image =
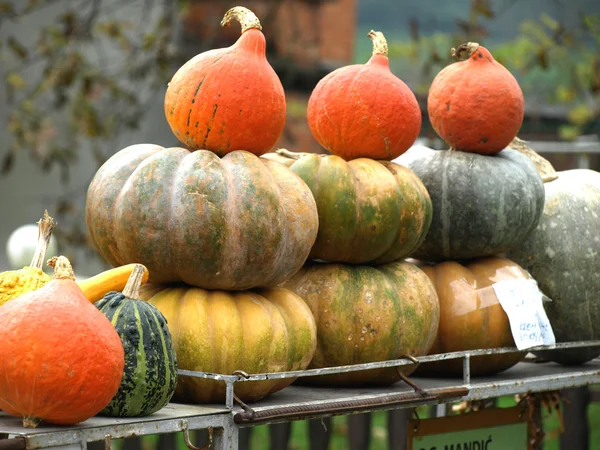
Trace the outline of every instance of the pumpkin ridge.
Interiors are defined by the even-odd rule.
[[[393,163],[386,161],[379,161],[392,175],[396,181],[395,190],[396,190],[397,206],[400,212],[400,221],[403,222],[405,202],[406,204],[405,197],[400,185],[400,177],[396,177],[396,174],[389,169],[388,165]],[[385,258],[388,254],[392,252],[394,245],[393,243],[399,242],[404,244],[406,242],[402,242],[402,236],[406,227],[400,226],[396,228],[396,232],[392,239],[390,244],[384,249],[382,253],[375,258],[376,261],[381,260],[381,258]],[[414,189],[413,189],[418,195],[420,200],[422,198],[421,191],[411,177],[411,184]],[[409,255],[413,252],[407,248],[406,253]],[[418,234],[424,234],[423,232]]]
[[[450,253],[450,232],[451,234],[450,225],[451,223],[450,218],[453,212],[452,206],[448,200],[449,189],[448,168],[450,162],[450,158],[445,158],[442,163],[441,201],[440,216],[441,226],[441,234],[442,254],[447,255]]]
[[[298,361],[299,351],[298,346],[299,348],[298,336],[295,334],[291,334],[288,327],[285,328],[286,337],[285,342],[287,343],[286,350],[286,363],[295,371],[298,365],[293,362]],[[280,298],[276,296],[273,301],[273,304],[277,309],[286,324],[289,324],[295,328],[296,324],[296,317],[291,316],[286,305],[282,302]],[[273,288],[277,290],[282,288]]]
[[[159,337],[161,342],[161,346],[160,346],[163,355],[167,355],[170,353],[165,340],[165,334],[170,334],[170,332],[165,319],[164,325],[160,323],[156,315],[152,315],[151,317],[154,321],[158,330],[162,329],[164,333],[159,333]],[[167,405],[171,398],[170,392],[173,392],[173,389],[163,390],[163,395],[157,405],[160,409],[161,408]],[[172,377],[171,371],[165,371],[165,377],[164,381],[165,385],[174,387],[175,381],[176,377]],[[175,370],[177,370],[177,363],[175,366]],[[162,365],[158,368],[162,369]],[[175,354],[175,362],[176,360],[176,356]]]
[[[271,273],[268,275],[267,280],[264,284],[269,286],[279,275],[279,269],[286,258],[289,251],[290,235],[290,228],[286,226],[281,229],[282,233],[279,245],[277,248],[275,259],[276,263],[272,265]],[[282,222],[287,222],[286,217],[288,213],[288,207],[282,191],[282,186],[278,183],[271,184],[272,185],[281,208],[278,209],[278,219]],[[271,161],[267,160],[260,161],[261,171],[264,171],[266,176],[274,177],[274,174],[270,167]]]
[[[136,353],[137,366],[140,371],[141,379],[146,379],[148,362],[144,342],[147,338],[142,322],[139,309],[136,303],[132,301],[131,308],[135,318],[136,329],[139,334],[139,339],[138,346],[135,353]],[[143,405],[143,392],[132,390],[130,397],[130,401],[132,401],[136,404]]]
[[[179,160],[177,166],[172,175],[173,182],[169,185],[169,200],[166,204],[166,219],[167,229],[173,229],[174,218],[177,215],[174,209],[180,206],[180,202],[176,200],[178,196],[177,187],[180,186],[185,186],[185,184],[178,182],[180,178],[188,160],[193,158],[194,153],[190,153]],[[180,276],[180,260],[176,251],[176,245],[174,245],[171,233],[165,233],[165,246],[168,250],[162,265],[171,267],[172,271]]]

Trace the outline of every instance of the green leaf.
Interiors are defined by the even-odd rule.
[[[14,8],[12,2],[6,1],[0,1],[0,14],[11,15],[15,14]]]
[[[9,72],[6,76],[6,82],[11,86],[16,89],[23,89],[26,87],[26,83],[23,77],[17,73],[15,72]]]
[[[558,130],[559,137],[563,140],[570,141],[574,140],[582,133],[579,127],[572,125],[561,125]]]
[[[594,114],[592,109],[587,105],[583,104],[579,104],[574,107],[569,111],[568,116],[569,121],[573,124],[580,126],[584,125],[590,121],[594,118]]]
[[[546,13],[542,13],[540,19],[542,23],[552,31],[556,31],[560,29],[560,25],[559,22],[554,19],[547,14]]]
[[[28,52],[26,47],[20,43],[17,39],[12,36],[10,36],[7,41],[7,45],[16,56],[20,59],[26,59],[28,55]]]
[[[576,91],[572,86],[560,85],[556,89],[555,96],[556,100],[562,103],[569,103],[573,101],[576,96]]]

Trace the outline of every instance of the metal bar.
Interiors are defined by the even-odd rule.
[[[392,360],[361,364],[349,365],[315,369],[271,373],[251,374],[246,376],[236,375],[227,375],[181,370],[178,371],[180,375],[186,376],[221,380],[227,382],[230,380],[234,382],[255,381],[292,378],[336,374],[373,369],[396,367],[415,364],[415,360],[421,363],[458,359],[475,356],[515,353],[524,351],[513,347],[502,347],[504,348],[473,350],[438,354],[418,357],[404,358]],[[600,340],[582,341],[554,344],[556,345],[533,347],[526,350],[531,352],[542,350],[548,350],[600,346]]]
[[[508,395],[513,395],[527,393],[551,391],[588,385],[592,384],[596,384],[600,382],[600,376],[599,372],[591,373],[570,373],[549,377],[545,376],[514,380],[498,380],[491,383],[483,384],[472,383],[469,387],[471,391],[463,400],[480,400]]]
[[[226,407],[230,409],[233,409],[234,403],[234,382],[226,381]]]
[[[471,380],[470,363],[470,355],[465,355],[463,361],[463,384],[468,385],[469,385]]]
[[[225,427],[232,420],[230,414],[215,414],[211,415],[182,417],[160,420],[154,420],[142,421],[130,424],[105,426],[89,428],[73,428],[55,429],[46,433],[40,432],[29,434],[25,436],[26,447],[13,450],[31,450],[41,448],[55,447],[75,444],[79,446],[81,442],[104,441],[108,434],[113,439],[118,439],[146,435],[178,432],[183,431],[183,418],[187,423],[189,430],[211,428],[215,429]]]
[[[446,400],[460,398],[468,394],[469,389],[465,387],[439,389],[433,394],[428,393],[424,395],[420,392],[405,392],[354,400],[346,400],[342,399],[320,404],[313,404],[282,406],[254,411],[252,415],[244,411],[236,413],[233,418],[236,424],[250,424],[254,425],[271,422],[276,419],[301,420],[317,416],[364,412],[374,409],[391,409],[392,407],[409,404],[413,406]]]

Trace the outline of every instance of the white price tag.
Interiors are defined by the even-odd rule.
[[[555,345],[555,337],[551,326],[543,307],[542,301],[543,293],[539,290],[535,280],[521,278],[512,280],[507,280],[496,283],[492,286],[501,305],[508,316],[512,333],[516,346],[520,350],[542,345]]]

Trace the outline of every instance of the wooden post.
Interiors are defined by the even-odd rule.
[[[349,443],[348,448],[351,450],[368,450],[371,439],[371,413],[364,413],[362,414],[353,414],[348,417],[348,424],[349,430],[348,435]]]
[[[269,427],[271,447],[270,446],[271,450],[287,450],[290,436],[292,423],[290,422],[285,422],[283,423],[270,425]]]
[[[561,391],[565,400],[562,404],[563,412],[564,432],[560,437],[560,450],[589,450],[589,433],[590,433],[587,415],[588,406],[590,401],[589,387],[585,386]]]
[[[407,446],[407,428],[408,422],[411,418],[413,410],[412,408],[391,410],[388,415],[388,445],[390,449],[399,450],[406,450]]]
[[[332,432],[332,421],[330,417],[328,417],[321,419],[309,420],[309,430],[310,450],[328,450],[330,440]]]

